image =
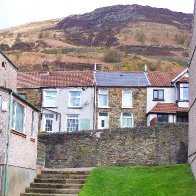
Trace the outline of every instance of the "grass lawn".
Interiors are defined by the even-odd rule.
[[[160,166],[134,167],[99,167],[93,170],[86,183],[80,192],[79,196],[140,196],[196,196],[196,183],[195,181],[189,165],[187,164],[180,164],[182,165]]]

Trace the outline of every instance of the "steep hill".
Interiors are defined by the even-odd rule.
[[[31,23],[8,29],[0,30],[0,48],[8,52],[13,61],[18,64],[21,71],[30,71],[43,69],[43,61],[48,63],[47,69],[54,70],[92,69],[95,62],[99,64],[98,68],[104,70],[142,70],[146,63],[151,70],[158,70],[169,71],[182,69],[181,65],[186,65],[188,60],[188,52],[191,34],[192,24],[193,18],[192,14],[188,14],[172,11],[167,9],[153,8],[148,6],[132,5],[117,5],[97,9],[92,12],[81,15],[72,15],[63,19],[57,19]]]
[[[173,12],[167,9],[153,8],[149,6],[131,5],[118,5],[102,8],[97,9],[92,12],[81,15],[75,15],[67,17],[59,22],[56,27],[57,31],[58,30],[64,31],[67,38],[73,42],[78,45],[92,45],[99,46],[101,42],[105,42],[109,46],[118,44],[118,40],[116,36],[122,29],[126,27],[134,24],[141,21],[146,22],[162,24],[175,27],[181,31],[184,30],[189,32],[192,28],[192,19],[193,19],[191,14],[186,14],[178,12]]]

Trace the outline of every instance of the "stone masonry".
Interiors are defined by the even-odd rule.
[[[188,150],[187,151],[188,139],[188,126],[184,124],[158,124],[152,127],[141,127],[129,129],[116,129],[102,130],[99,132],[88,131],[68,133],[43,134],[39,136],[39,139],[43,141],[37,145],[41,145],[41,148],[37,147],[42,151],[37,154],[43,156],[38,158],[43,167],[44,161],[45,161],[45,167],[48,168],[84,167],[101,166],[146,165],[172,164],[181,163],[186,163]],[[45,143],[45,148],[43,147],[43,143]],[[43,158],[44,153],[45,155],[45,160]]]
[[[109,128],[117,128],[121,126],[121,113],[124,112],[132,113],[133,115],[134,123],[134,127],[139,126],[145,126],[146,124],[146,115],[145,117],[146,111],[146,88],[122,88],[117,87],[113,88],[98,88],[97,91],[97,101],[98,99],[98,90],[101,89],[106,89],[108,90],[109,100],[109,108],[99,108],[98,105],[98,100],[97,103],[97,107],[96,118],[98,118],[98,114],[101,112],[107,112],[111,118],[109,118]],[[132,102],[133,104],[133,108],[122,108],[122,90],[126,90],[131,90],[133,98]],[[97,119],[96,122],[97,124]]]

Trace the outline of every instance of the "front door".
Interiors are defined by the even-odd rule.
[[[98,120],[98,129],[107,129],[108,127],[108,113],[99,113]]]

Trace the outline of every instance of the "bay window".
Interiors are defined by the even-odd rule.
[[[180,84],[180,100],[188,101],[189,99],[189,90],[188,83],[182,83],[184,84]]]

